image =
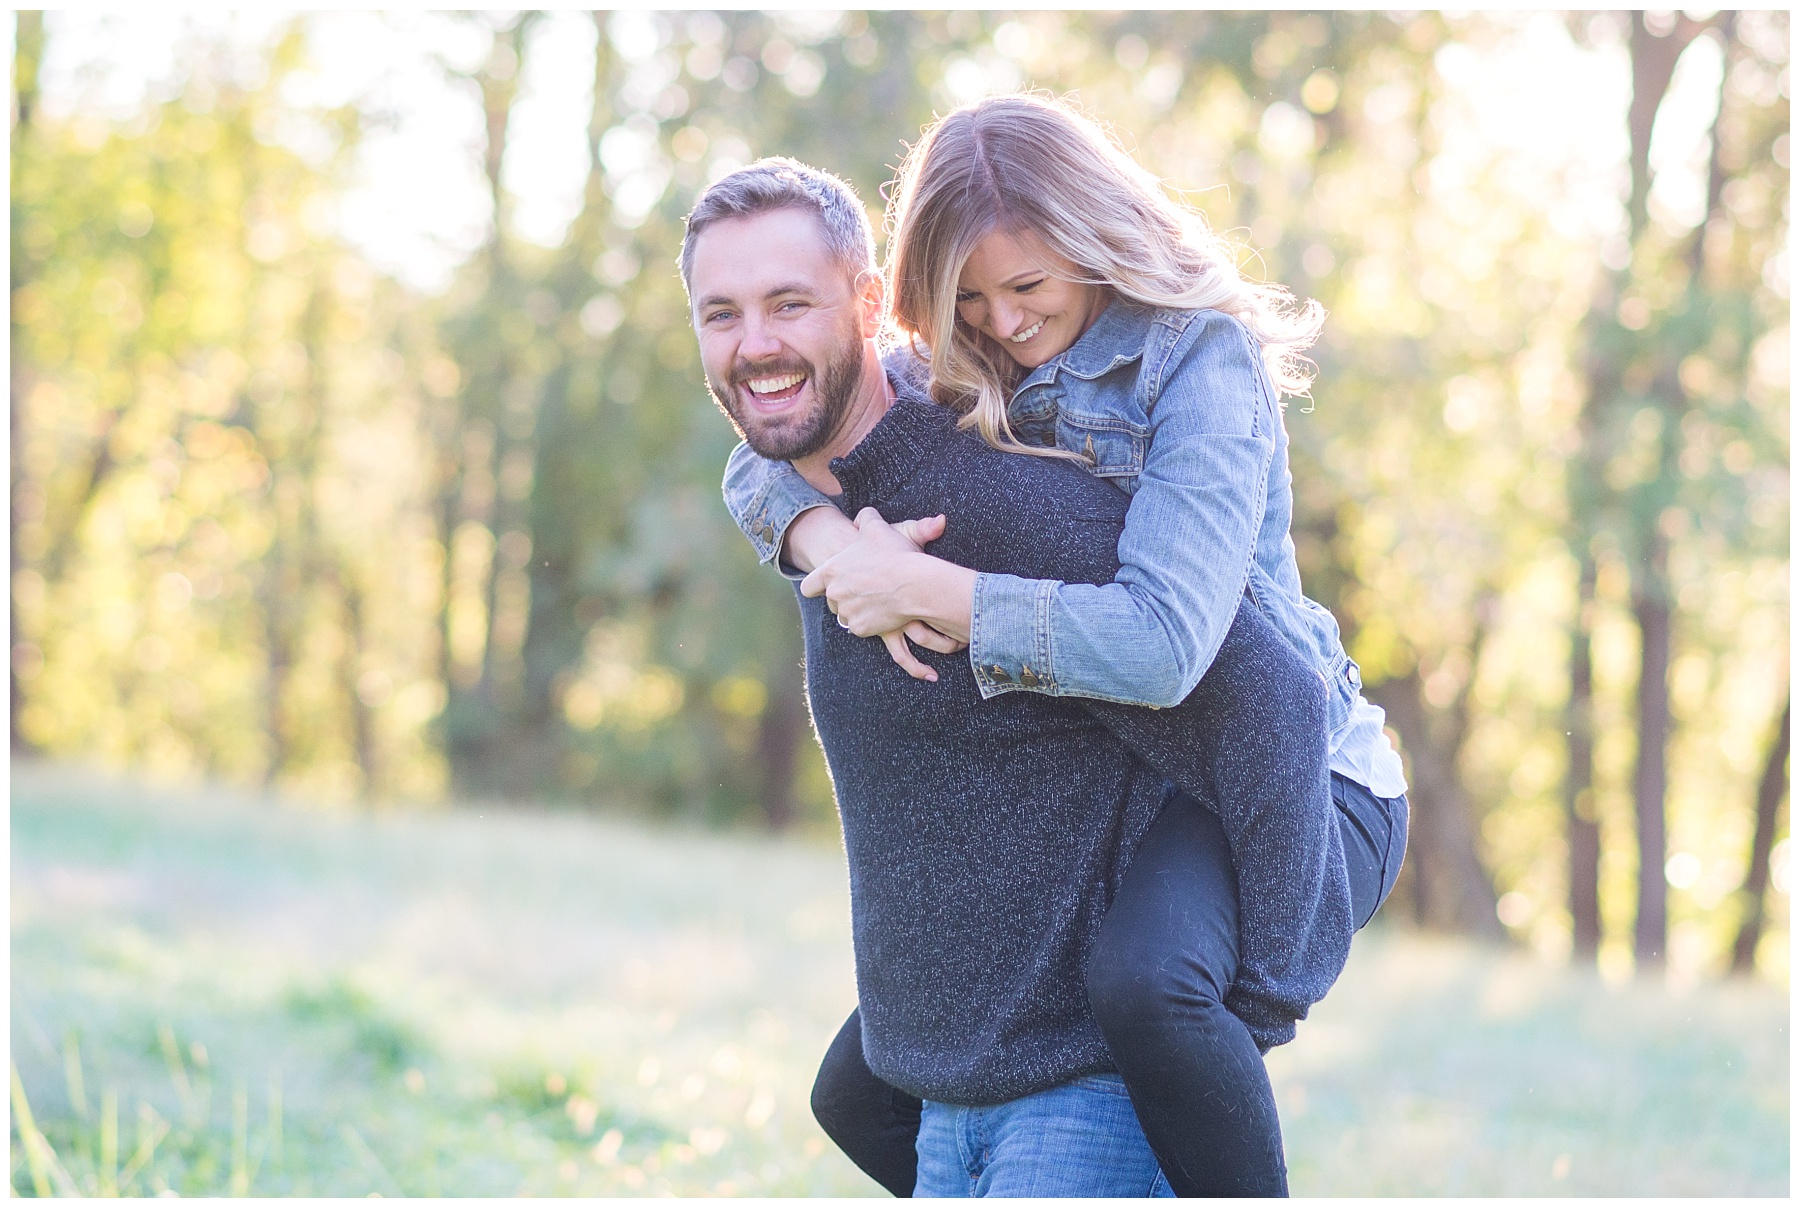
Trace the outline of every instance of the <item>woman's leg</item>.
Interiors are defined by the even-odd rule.
[[[1335,772],[1331,776],[1333,800],[1338,813],[1339,828],[1348,871],[1353,913],[1358,929],[1366,925],[1390,893],[1397,878],[1405,852],[1409,826],[1409,808],[1406,796],[1390,799],[1379,798],[1370,789]]]
[[[811,1106],[816,1119],[832,1141],[866,1173],[895,1196],[905,1198],[913,1195],[917,1170],[916,1142],[923,1104],[918,1099],[887,1084],[870,1071],[863,1056],[859,1011],[853,1011],[831,1044],[823,1060],[812,1091]]]
[[[1285,1196],[1286,1184],[1278,1116],[1255,1036],[1224,1004],[1240,969],[1241,941],[1236,871],[1220,818],[1232,818],[1255,834],[1278,836],[1297,830],[1282,822],[1303,813],[1317,830],[1315,811],[1330,810],[1325,695],[1316,675],[1246,597],[1205,677],[1183,705],[1199,721],[1194,740],[1204,774],[1171,802],[1134,855],[1090,958],[1090,1001],[1166,1175],[1179,1195]]]
[[[1215,816],[1188,794],[1177,794],[1144,837],[1103,925],[1087,972],[1090,1001],[1147,1136],[1173,1189],[1181,1196],[1284,1196],[1286,1183],[1279,1119],[1262,1057],[1246,1025],[1222,1005],[1237,969],[1238,922],[1236,881],[1223,829]]]

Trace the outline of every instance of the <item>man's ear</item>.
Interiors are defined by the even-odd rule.
[[[871,338],[878,334],[881,328],[885,311],[885,281],[877,270],[870,268],[859,273],[854,284],[862,309],[862,338]]]

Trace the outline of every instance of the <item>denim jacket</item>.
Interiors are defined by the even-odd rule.
[[[1008,407],[1015,434],[1026,444],[1058,445],[1088,458],[1089,470],[1133,496],[1118,551],[1122,568],[1113,584],[1095,586],[983,573],[976,580],[969,657],[984,697],[1021,690],[1172,707],[1187,697],[1212,662],[1245,592],[1327,685],[1331,749],[1339,748],[1360,698],[1360,671],[1344,650],[1334,616],[1303,595],[1291,536],[1292,490],[1287,433],[1255,339],[1237,319],[1215,310],[1156,310],[1115,299],[1073,346],[1032,372],[1018,385]],[[728,462],[724,484],[725,503],[764,561],[775,558],[787,527],[800,512],[829,502],[787,463],[767,462],[740,443]]]

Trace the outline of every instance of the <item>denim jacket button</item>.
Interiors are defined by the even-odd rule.
[[[1039,676],[1027,665],[1023,665],[1019,681],[1022,686],[1029,688],[1038,688],[1042,682]]]
[[[775,531],[771,525],[765,524],[759,534],[765,543],[773,543],[776,535]]]
[[[988,669],[990,675],[996,682],[1009,684],[1013,682],[1012,678],[1002,665],[995,664]]]

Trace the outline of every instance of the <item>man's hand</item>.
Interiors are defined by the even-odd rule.
[[[895,662],[916,678],[935,682],[937,673],[919,661],[907,645],[907,638],[926,648],[948,654],[966,648],[975,573],[922,553],[922,546],[942,536],[947,522],[942,515],[888,525],[875,509],[865,507],[856,519],[857,539],[806,577],[800,590],[807,596],[824,595],[842,626],[859,636],[881,636]]]

